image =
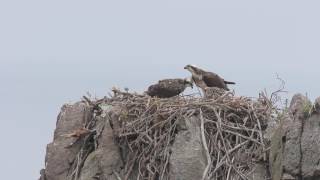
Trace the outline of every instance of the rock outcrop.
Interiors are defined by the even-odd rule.
[[[319,99],[317,99],[314,105],[304,96],[300,94],[296,94],[292,99],[288,112],[281,119],[281,123],[275,132],[272,141],[270,156],[270,163],[272,171],[273,180],[298,180],[302,179],[309,180],[315,180],[320,179],[320,127],[320,115],[317,110],[318,103]]]
[[[149,179],[188,180],[202,179],[206,169],[214,165],[217,169],[224,164],[213,164],[228,156],[217,153],[217,157],[212,151],[211,163],[208,167],[208,150],[203,147],[203,131],[201,131],[200,117],[193,109],[185,112],[193,115],[178,119],[176,123],[168,121],[176,128],[167,132],[174,133],[170,137],[160,136],[158,138],[169,138],[166,147],[160,144],[153,144],[159,148],[168,148],[165,152],[169,154],[159,154],[150,160],[146,159],[142,162],[131,162],[134,157],[139,157],[131,148],[135,146],[133,141],[139,134],[127,132],[126,138],[121,140],[130,141],[127,145],[119,143],[119,136],[123,123],[135,122],[127,107],[121,106],[116,103],[105,103],[98,106],[91,102],[82,101],[71,105],[64,105],[58,117],[53,142],[48,144],[45,162],[45,169],[41,170],[40,180],[124,180],[137,179],[141,174],[140,163],[144,163],[150,173]],[[298,93],[292,99],[289,109],[278,116],[280,123],[270,120],[268,128],[262,131],[264,135],[258,133],[246,134],[247,130],[236,139],[242,143],[236,145],[227,152],[231,153],[241,148],[236,154],[232,154],[232,161],[224,161],[233,164],[234,160],[241,164],[248,160],[249,173],[245,175],[247,179],[256,180],[272,179],[277,180],[313,180],[320,179],[320,104],[320,98],[313,104],[304,96]],[[233,139],[230,133],[240,132],[239,128],[246,124],[234,127],[224,124],[227,128],[225,134],[217,132],[215,138],[224,137]],[[166,114],[154,116],[154,122],[149,122],[152,129],[164,123],[160,119],[171,118]],[[90,132],[84,136],[65,136],[75,130],[89,126]],[[260,149],[251,145],[257,142],[262,136],[267,144],[271,144],[270,148],[264,146]],[[158,163],[164,163],[166,168],[158,172],[151,166]],[[219,144],[211,144],[211,148],[225,148],[229,146],[218,140]],[[242,106],[237,97],[229,101],[236,107]],[[255,153],[251,154],[246,151],[245,147],[255,149]],[[249,143],[249,139],[243,135],[247,135],[258,139]],[[146,136],[142,143],[150,141],[153,137]],[[268,161],[265,158],[265,152],[270,149]],[[225,171],[227,173],[232,171],[232,166],[223,166],[230,168]],[[154,107],[150,105],[146,112],[151,111]],[[231,132],[229,128],[234,128],[238,131]],[[215,177],[209,176],[204,179],[215,179]],[[147,98],[145,103],[149,106],[150,102]],[[231,179],[244,179],[239,176]],[[259,127],[259,123],[251,127]],[[210,170],[215,173],[215,168]],[[244,122],[249,123],[245,118]],[[240,141],[240,138],[247,138]],[[147,143],[145,147],[149,148]],[[159,160],[160,157],[165,159]]]
[[[201,141],[201,137],[200,124],[197,118],[193,117],[193,118],[188,119],[183,123],[184,127],[176,136],[175,141],[172,146],[172,153],[170,159],[170,179],[180,180],[193,179],[201,179],[207,164]]]
[[[71,138],[64,138],[62,135],[69,133],[75,129],[81,128],[85,122],[89,120],[91,113],[91,108],[84,103],[80,102],[73,105],[64,105],[61,109],[56,126],[56,129],[54,133],[54,139],[52,143],[48,144],[46,156],[45,160],[46,168],[42,174],[42,179],[51,180],[58,180],[67,179],[68,173],[75,158],[81,147],[81,142],[75,142],[75,139]],[[74,143],[73,146],[69,146]]]

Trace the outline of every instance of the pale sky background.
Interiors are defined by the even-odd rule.
[[[86,1],[82,0],[9,0],[0,0],[0,102],[1,138],[0,159],[1,179],[15,180],[39,178],[39,169],[44,167],[46,144],[52,141],[56,120],[60,107],[65,103],[78,101],[87,91],[100,97],[105,96],[112,86],[128,87],[132,90],[141,92],[150,84],[162,78],[184,77],[190,74],[182,68],[187,64],[191,63],[220,74],[227,80],[238,82],[236,86],[230,86],[238,95],[257,96],[259,91],[265,88],[269,91],[275,90],[279,84],[275,77],[277,72],[286,82],[286,88],[289,92],[289,96],[296,92],[307,93],[312,100],[320,94],[320,85],[318,84],[320,63],[320,1],[271,0],[265,1],[254,0],[250,1],[164,0],[159,1],[147,0],[103,0]]]

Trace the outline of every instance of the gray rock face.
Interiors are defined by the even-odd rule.
[[[305,97],[299,94],[298,94],[293,97],[290,107],[289,112],[290,117],[285,118],[285,120],[275,132],[275,137],[272,141],[270,156],[270,162],[272,170],[273,179],[277,180],[284,179],[297,179],[316,180],[320,179],[320,115],[318,112],[319,98],[316,100],[314,105],[312,106],[310,101]]]
[[[46,166],[44,172],[46,180],[63,180],[67,179],[69,169],[70,169],[71,165],[80,149],[79,143],[75,144],[68,148],[69,145],[75,142],[75,138],[67,138],[60,136],[66,134],[67,134],[73,131],[82,127],[90,116],[91,109],[83,103],[80,102],[73,105],[64,105],[62,108],[57,121],[57,125],[56,129],[54,133],[54,138],[53,142],[48,145],[47,148],[46,161],[45,159]]]
[[[300,173],[301,161],[301,145],[300,147],[301,142],[301,138],[303,130],[303,126],[305,119],[305,108],[306,104],[310,104],[310,101],[304,96],[300,94],[297,94],[293,96],[290,107],[289,111],[289,115],[290,113],[292,119],[291,124],[284,124],[288,127],[287,128],[285,133],[285,143],[283,153],[283,163],[284,171],[292,175],[297,175]],[[290,121],[287,121],[287,123],[290,123]]]
[[[92,115],[92,109],[84,103],[79,102],[72,105],[64,105],[62,108],[57,121],[57,126],[54,135],[54,141],[47,146],[46,163],[46,168],[41,171],[41,180],[65,180],[69,178],[71,166],[77,155],[80,150],[81,141],[75,144],[76,138],[67,138],[62,136],[71,132],[84,126],[85,123],[89,121]],[[119,147],[115,144],[113,136],[113,130],[110,125],[110,116],[106,115],[102,117],[97,117],[96,124],[96,129],[99,134],[98,145],[97,149],[87,157],[81,170],[81,173],[79,177],[80,180],[96,180],[97,178],[101,180],[117,180],[121,173],[121,167],[123,167],[123,163],[120,154]],[[114,109],[110,108],[104,112],[107,113],[118,112]]]
[[[314,114],[306,121],[303,130],[302,138],[301,139],[302,161],[301,160],[302,168],[302,176],[306,179],[320,179],[320,114]]]
[[[206,166],[206,158],[203,149],[201,139],[201,133],[200,128],[199,119],[195,117],[185,120],[185,128],[179,132],[176,136],[175,141],[172,147],[172,153],[170,159],[170,179],[175,180],[192,180],[201,179]]]
[[[275,129],[271,142],[270,158],[269,159],[273,180],[296,179],[316,180],[320,178],[320,114],[318,110],[320,106],[320,98],[318,98],[313,107],[307,98],[300,94],[298,94],[293,97],[289,110],[279,127]],[[121,126],[119,118],[123,109],[107,105],[103,108],[103,113],[94,120],[95,125],[97,145],[95,149],[86,158],[80,172],[79,180],[114,180],[125,179],[123,169],[129,149],[122,149],[121,152],[119,146],[115,143],[114,136]],[[72,170],[72,165],[81,148],[82,142],[81,138],[75,143],[77,138],[61,136],[70,133],[86,124],[92,117],[92,108],[85,103],[79,102],[72,105],[64,105],[58,117],[56,131],[55,129],[53,142],[47,146],[46,163],[45,169],[41,170],[41,175],[40,180],[68,180]],[[207,164],[205,153],[202,143],[199,118],[195,117],[180,121],[178,125],[178,132],[171,147],[171,154],[169,162],[169,174],[170,180],[196,180],[201,179]],[[255,164],[255,169],[252,173],[252,179],[257,180],[263,180],[268,176],[265,164]],[[127,179],[134,179],[138,172],[136,167]]]
[[[320,97],[318,97],[315,101],[312,111],[312,113],[316,113],[320,114]]]
[[[101,129],[101,137],[99,140],[99,145],[97,149],[88,156],[82,169],[80,177],[80,180],[93,180],[100,179],[113,180],[117,180],[116,174],[120,174],[120,169],[123,165],[120,155],[118,146],[114,143],[113,134],[113,130],[110,125],[109,119],[105,117],[106,118],[98,118],[98,129]]]
[[[281,124],[280,127],[276,129],[272,137],[271,142],[271,146],[269,160],[271,175],[273,180],[280,180],[282,176],[283,170],[282,159],[283,161],[283,147],[284,145],[282,141],[284,135],[283,131],[282,126]]]

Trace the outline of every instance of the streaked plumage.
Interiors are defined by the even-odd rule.
[[[227,92],[223,89],[216,87],[208,87],[204,89],[204,97],[207,98],[211,98],[215,99],[219,97],[220,97],[226,93]]]
[[[167,79],[161,80],[156,84],[151,85],[146,92],[149,96],[163,98],[167,98],[179,95],[181,93],[189,86],[192,87],[192,82],[186,79],[182,79],[176,78],[178,79]]]

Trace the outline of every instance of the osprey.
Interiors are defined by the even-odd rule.
[[[166,79],[158,81],[158,83],[156,84],[151,85],[145,93],[152,97],[167,98],[172,97],[178,95],[184,91],[188,86],[193,87],[193,85],[192,81],[186,78],[187,79],[182,79],[176,78],[178,79]]]
[[[229,90],[227,86],[227,84],[236,84],[233,82],[225,81],[225,80],[216,74],[212,72],[208,72],[201,69],[195,66],[191,65],[188,65],[183,68],[186,69],[192,74],[192,79],[198,87],[200,87],[204,92],[207,87],[217,87],[225,90]]]

